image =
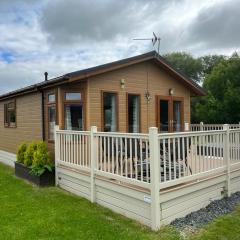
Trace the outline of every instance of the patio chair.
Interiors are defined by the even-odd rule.
[[[173,144],[171,141],[170,145],[166,142],[165,143],[165,152],[164,149],[163,142],[160,143],[160,152],[161,166],[163,170],[164,168],[167,174],[166,179],[167,180],[171,179],[170,178],[170,172],[171,174],[171,178],[174,178],[174,174],[176,174],[176,178],[178,178],[181,176],[178,174],[183,174],[184,169],[182,168],[186,168],[189,169],[189,170],[192,175],[192,170],[188,163],[187,159],[188,155],[188,148],[190,151],[191,144],[191,140],[188,141],[188,147],[187,145],[187,141],[188,140],[184,139],[184,148],[181,140],[180,145],[175,143],[175,148],[173,148]],[[174,155],[176,160],[178,160],[174,165]],[[171,160],[171,165],[169,161],[169,160],[169,156]],[[165,174],[162,170],[161,175]],[[170,150],[169,147],[169,145],[170,146]],[[164,161],[165,158],[165,163]]]

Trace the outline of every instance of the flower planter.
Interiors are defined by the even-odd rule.
[[[25,179],[32,183],[36,184],[36,185],[41,187],[48,186],[53,186],[55,183],[55,171],[52,172],[46,171],[40,176],[33,175],[30,173],[31,169],[20,163],[15,162],[15,174],[17,177]]]

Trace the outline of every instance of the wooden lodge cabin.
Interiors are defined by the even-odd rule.
[[[190,96],[201,96],[205,94],[202,88],[193,81],[180,73],[175,69],[154,51],[148,53],[99,66],[70,73],[64,75],[53,79],[47,79],[47,73],[43,82],[0,96],[0,160],[12,159],[17,150],[18,145],[23,142],[27,142],[35,140],[43,140],[47,141],[50,149],[53,150],[54,146],[54,125],[59,125],[60,129],[75,130],[89,130],[91,126],[98,126],[98,131],[143,132],[147,132],[149,127],[157,126],[160,132],[184,131],[184,123],[190,123]]]

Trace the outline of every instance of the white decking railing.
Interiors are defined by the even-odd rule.
[[[56,134],[56,148],[57,150],[56,154],[58,161],[60,164],[68,166],[77,168],[83,170],[90,170],[91,165],[90,150],[90,132],[71,131],[63,130],[58,130]]]
[[[157,162],[159,170],[158,177],[162,187],[168,187],[191,180],[196,180],[197,178],[225,171],[227,162],[225,155],[228,154],[230,159],[230,164],[235,164],[240,162],[240,129],[229,129],[227,125],[225,130],[186,132],[157,134],[157,145],[157,149],[151,149],[150,138],[151,134],[143,134],[95,132],[84,132],[56,130],[56,148],[57,164],[61,164],[67,166],[90,172],[93,164],[94,166],[94,174],[138,185],[144,187],[148,187],[151,182],[151,165],[153,162],[151,155],[157,152]]]
[[[96,149],[98,150],[97,159],[97,170],[99,174],[103,174],[108,173],[119,176],[125,178],[148,183],[150,182],[150,166],[148,161],[150,157],[149,154],[149,141],[148,134],[140,134],[118,133],[113,133],[99,132],[95,134],[97,146]]]
[[[217,131],[199,132],[192,132],[169,134],[160,134],[159,138],[161,166],[161,187],[167,187],[175,185],[184,182],[206,176],[224,170],[224,151],[225,137],[226,131],[222,130]]]
[[[201,124],[190,124],[190,131],[206,131],[219,130],[223,130],[223,124],[205,124],[202,122],[199,123]],[[238,124],[229,124],[229,128],[232,129],[236,129],[240,128],[240,123]]]
[[[150,197],[144,196],[151,205],[151,225],[152,229],[158,229],[160,222],[160,197],[162,189],[168,191],[168,188],[190,183],[196,183],[202,180],[218,176],[224,176],[223,180],[226,184],[224,190],[229,197],[231,190],[231,172],[235,171],[240,168],[240,128],[235,128],[240,125],[230,126],[226,124],[217,130],[205,131],[207,130],[159,134],[157,128],[150,128],[148,134],[115,133],[113,132],[97,132],[96,127],[92,127],[90,131],[82,132],[60,130],[56,127],[55,136],[55,151],[56,169],[63,167],[79,171],[79,176],[90,176],[90,185],[89,190],[78,190],[81,191],[89,191],[91,201],[96,202],[97,191],[96,186],[99,179],[106,179],[106,181],[121,184],[124,186],[135,187],[150,192]],[[56,171],[56,185],[58,182],[58,171]],[[66,189],[71,189],[67,184]],[[86,189],[85,184],[82,188]]]

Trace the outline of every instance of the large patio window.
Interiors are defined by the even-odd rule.
[[[140,132],[140,96],[138,95],[128,94],[128,130],[129,133],[136,133]]]
[[[116,132],[117,130],[117,94],[115,93],[104,92],[103,95],[103,128],[105,132]]]
[[[81,92],[72,92],[70,91],[65,93],[64,113],[65,119],[64,117],[65,127],[66,130],[83,131],[84,129],[84,118],[83,109],[82,96]]]
[[[16,104],[15,100],[10,102],[9,102],[6,104],[4,104],[4,123],[5,127],[16,127]]]
[[[180,101],[173,101],[173,131],[175,131],[180,132],[182,129],[181,114],[181,108],[182,102]]]

